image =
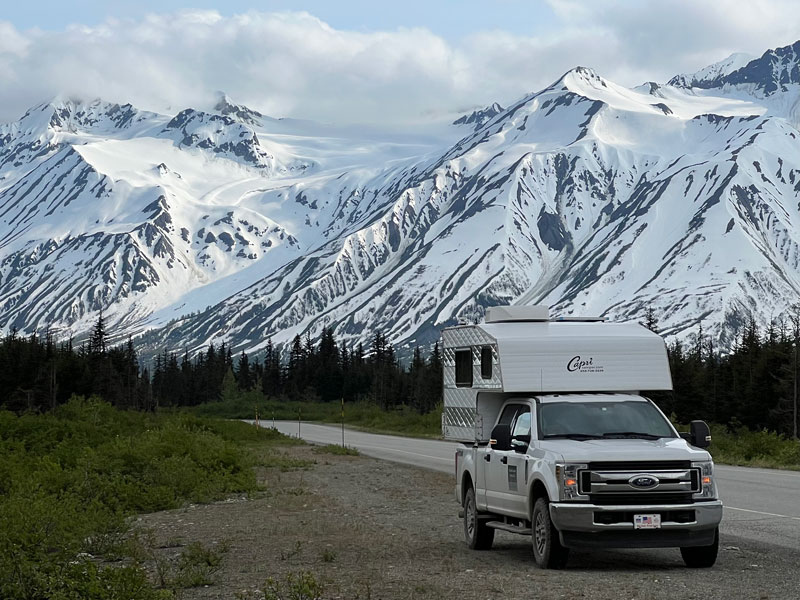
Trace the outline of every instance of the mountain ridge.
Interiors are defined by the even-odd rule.
[[[82,335],[101,309],[119,336],[140,334],[148,353],[170,346],[197,351],[212,341],[224,341],[235,350],[260,351],[270,339],[281,346],[297,335],[317,336],[328,326],[348,345],[366,340],[379,330],[404,351],[436,341],[441,326],[481,318],[487,306],[504,303],[545,303],[561,315],[601,315],[612,319],[637,320],[654,307],[669,339],[690,339],[699,324],[722,348],[733,343],[736,327],[754,313],[767,318],[785,313],[800,290],[800,156],[791,108],[798,99],[793,79],[794,50],[777,49],[743,65],[727,60],[701,71],[710,87],[685,86],[686,80],[624,88],[581,66],[570,70],[552,84],[503,108],[498,103],[464,116],[418,143],[330,127],[317,137],[312,123],[275,120],[221,95],[212,110],[185,109],[170,117],[109,103],[61,99],[32,108],[18,122],[0,128],[0,327],[30,332],[50,328],[63,336]],[[782,69],[750,68],[758,59]]]

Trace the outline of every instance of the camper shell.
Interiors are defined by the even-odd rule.
[[[665,343],[660,336],[640,325],[632,323],[609,323],[597,318],[575,319],[550,319],[547,306],[509,306],[488,308],[484,324],[458,325],[442,331],[444,400],[442,430],[444,438],[453,441],[485,443],[489,441],[491,430],[505,401],[514,395],[592,392],[638,393],[642,391],[673,390]]]

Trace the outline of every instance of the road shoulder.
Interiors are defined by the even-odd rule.
[[[698,572],[684,568],[678,550],[574,552],[566,572],[541,571],[533,565],[528,538],[499,533],[493,551],[473,552],[465,547],[450,475],[369,458],[320,454],[307,445],[282,449],[288,458],[314,461],[308,469],[261,469],[258,477],[267,490],[254,496],[141,516],[136,527],[151,530],[163,555],[179,554],[182,547],[194,541],[227,549],[213,585],[189,590],[188,598],[264,598],[264,591],[277,589],[286,595],[291,586],[314,583],[321,598],[447,598],[530,597],[535,588],[537,597],[606,599],[627,598],[789,598],[800,588],[799,553],[723,535],[719,562],[715,568],[702,572],[702,586],[698,586]]]

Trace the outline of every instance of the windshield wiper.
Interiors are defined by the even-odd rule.
[[[552,434],[548,434],[544,435],[542,439],[549,439],[562,438],[583,441],[591,439],[601,439],[602,436],[592,434],[580,433],[556,433]]]
[[[611,432],[603,433],[601,437],[603,438],[616,439],[623,439],[630,438],[639,439],[656,440],[665,436],[661,436],[642,432],[626,431],[621,432]]]

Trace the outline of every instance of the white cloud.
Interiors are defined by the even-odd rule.
[[[566,28],[578,31],[589,28],[602,30],[617,43],[619,52],[617,59],[622,59],[631,71],[649,70],[651,79],[659,80],[681,71],[694,71],[726,57],[734,52],[744,52],[759,55],[768,49],[790,44],[800,39],[800,5],[794,0],[677,0],[604,0],[597,2],[586,2],[582,0],[547,0]]]
[[[0,21],[0,121],[16,118],[30,106],[60,93],[134,103],[144,108],[175,111],[207,102],[215,90],[225,90],[236,100],[275,116],[291,116],[341,122],[390,120],[398,122],[412,120],[426,113],[459,109],[495,101],[510,102],[557,79],[564,71],[579,64],[596,68],[602,75],[628,86],[647,80],[664,80],[678,72],[693,71],[738,50],[759,54],[768,48],[795,42],[800,21],[800,6],[791,0],[721,1],[548,0],[560,23],[550,33],[528,37],[500,31],[487,31],[449,42],[427,29],[417,28],[365,33],[335,29],[307,13],[248,13],[225,18],[215,11],[188,11],[175,14],[151,14],[136,20],[109,20],[97,26],[72,26],[58,32],[20,31]]]

